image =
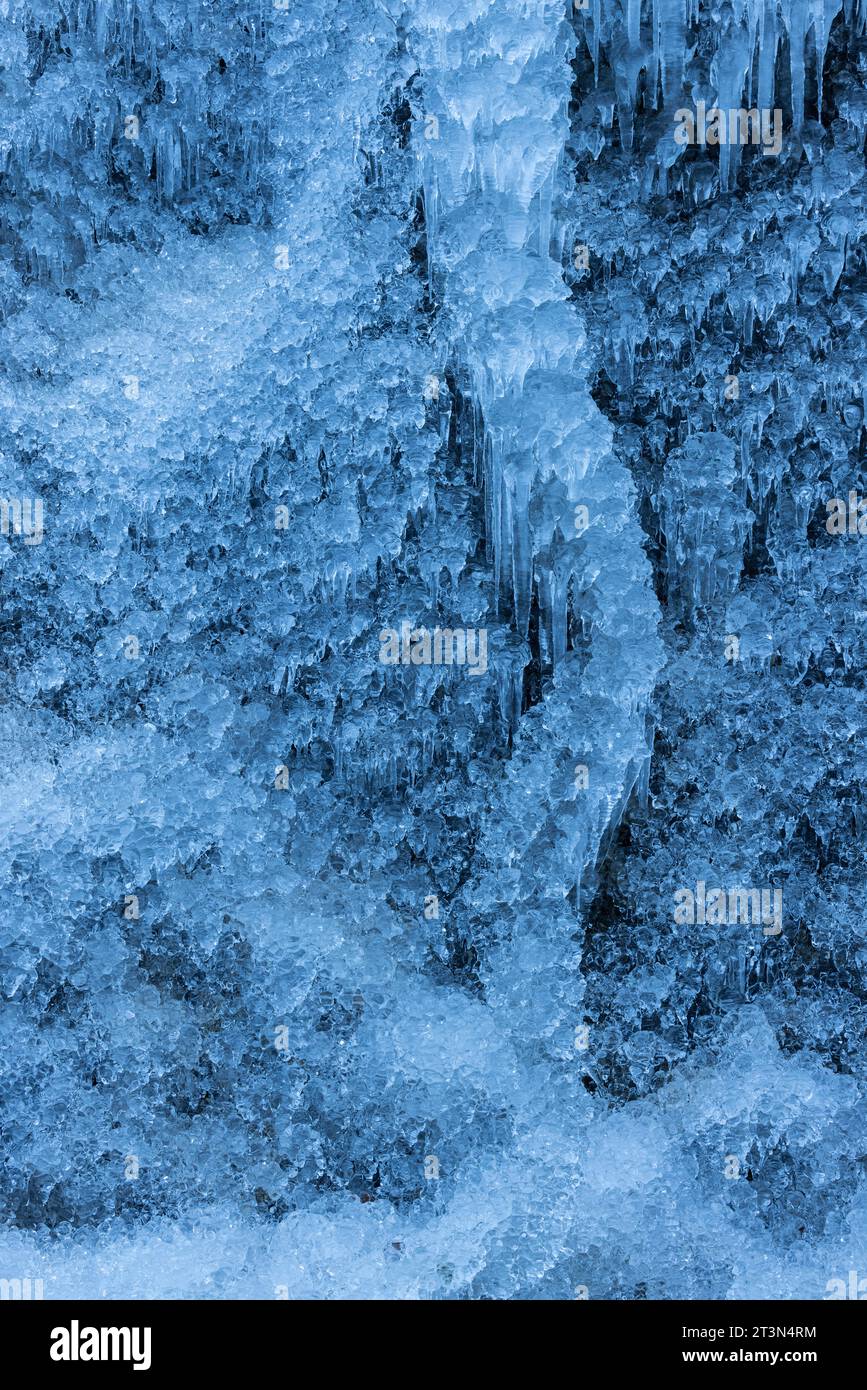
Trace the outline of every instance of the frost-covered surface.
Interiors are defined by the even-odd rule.
[[[8,765],[0,816],[1,1278],[43,1278],[46,1297],[823,1298],[829,1279],[867,1274],[867,1105],[863,760],[866,536],[830,533],[827,500],[864,494],[866,266],[864,241],[867,44],[863,0],[731,3],[507,0],[354,0],[350,6],[150,0],[6,0],[0,7],[0,497],[44,500],[44,536],[0,535],[4,651],[0,719]],[[677,144],[675,113],[700,103],[781,111],[781,151]],[[487,632],[485,669],[380,662],[380,633],[402,625]],[[674,918],[675,894],[699,883],[783,891],[783,927]]]

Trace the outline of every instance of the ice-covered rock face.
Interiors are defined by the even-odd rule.
[[[3,1029],[0,1278],[44,1278],[46,1296],[514,1298],[823,1297],[829,1279],[867,1267],[864,1149],[863,738],[865,515],[864,5],[563,3],[546,0],[364,0],[326,12],[320,7],[10,0],[0,30],[3,172],[0,184],[0,553],[5,641],[0,722],[9,756],[0,823],[0,1025]]]

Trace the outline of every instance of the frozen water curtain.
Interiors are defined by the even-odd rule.
[[[864,832],[867,259],[864,251],[867,41],[864,0],[362,0],[330,7],[294,0],[7,0],[0,8],[0,595],[5,786],[0,815],[0,1278],[39,1280],[47,1298],[821,1299],[836,1276],[867,1268]]]

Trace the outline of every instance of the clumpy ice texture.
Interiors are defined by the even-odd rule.
[[[0,810],[0,1279],[43,1279],[45,1297],[520,1299],[824,1298],[832,1280],[867,1275],[863,736],[865,732],[865,160],[867,49],[864,0],[651,1],[363,0],[330,9],[299,3],[9,0],[0,16],[0,491],[5,791]],[[709,110],[758,114],[748,143],[683,142],[676,134]],[[435,659],[441,633],[476,641],[474,665]],[[416,634],[413,653],[383,660],[385,634]]]

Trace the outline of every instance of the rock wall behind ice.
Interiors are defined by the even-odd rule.
[[[0,719],[9,753],[2,811],[0,1276],[45,1278],[47,1296],[547,1298],[822,1297],[828,1279],[865,1266],[862,790],[864,562],[857,538],[825,529],[825,500],[864,486],[864,8],[853,5],[556,5],[549,0],[315,7],[9,0],[0,37],[4,161],[0,180],[1,496],[45,499],[45,538],[0,537],[4,639]],[[697,102],[781,107],[782,152],[678,146],[674,112]],[[699,880],[784,887],[784,931],[673,921],[674,892]],[[381,632],[406,624],[487,631],[486,670],[380,662]]]

